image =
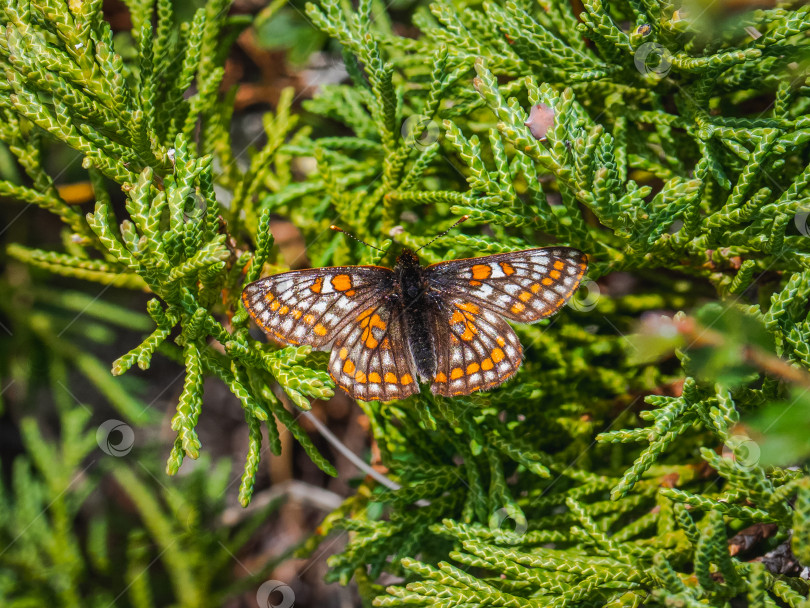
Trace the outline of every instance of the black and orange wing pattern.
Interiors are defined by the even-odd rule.
[[[516,322],[525,323],[536,322],[557,312],[576,290],[587,268],[587,256],[578,250],[565,247],[550,247],[435,263],[426,268],[431,285],[443,294],[464,299]]]
[[[357,314],[341,330],[335,341],[329,363],[330,374],[338,386],[355,398],[363,400],[380,400],[387,401],[405,398],[420,391],[414,364],[403,329],[401,304],[397,301],[382,301],[371,305]]]
[[[478,390],[487,390],[502,383],[516,373],[522,363],[522,347],[516,334],[502,316],[467,299],[442,300],[442,312],[434,316],[433,323],[437,346],[436,350],[437,368],[431,387],[432,392],[446,396],[466,395]]]
[[[504,318],[521,323],[533,323],[556,313],[576,290],[587,268],[587,257],[577,249],[553,247],[443,262],[428,266],[426,270],[431,288],[439,294],[440,311],[434,314],[433,324],[437,347],[437,370],[431,386],[432,392],[447,396],[466,395],[479,390],[487,390],[500,384],[515,374],[522,362],[522,348],[516,335]]]
[[[380,301],[394,289],[394,274],[391,269],[378,266],[344,266],[290,271],[261,279],[246,286],[241,296],[244,305],[259,327],[272,338],[284,344],[306,344],[321,349],[335,341],[340,332],[359,312]]]

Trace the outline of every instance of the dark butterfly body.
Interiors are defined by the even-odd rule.
[[[404,331],[419,377],[424,381],[430,381],[435,374],[436,366],[435,346],[431,328],[430,320],[437,317],[441,303],[437,292],[431,290],[429,275],[421,265],[415,253],[406,249],[399,257],[394,270],[395,278],[394,293],[389,297],[392,306],[399,309],[403,319]]]
[[[287,272],[262,279],[247,286],[242,295],[243,303],[257,323],[271,337],[285,344],[308,344],[318,348],[332,347],[329,369],[335,383],[355,398],[388,400],[404,398],[419,391],[416,378],[431,384],[432,392],[452,397],[492,388],[512,376],[522,363],[522,349],[516,335],[504,319],[530,324],[555,313],[576,290],[587,267],[586,255],[572,248],[553,247],[441,262],[423,268],[414,252],[406,249],[398,258],[394,270],[379,266],[331,267]]]

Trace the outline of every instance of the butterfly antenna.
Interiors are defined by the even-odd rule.
[[[350,233],[335,225],[331,225],[330,229],[344,234],[358,242],[369,247],[381,252],[385,253],[385,251],[375,246],[369,244]]]
[[[447,229],[443,232],[436,236],[427,243],[423,245],[416,250],[417,252],[423,248],[428,246],[438,239],[444,236],[451,230],[460,224],[469,219],[470,216],[464,215]]]

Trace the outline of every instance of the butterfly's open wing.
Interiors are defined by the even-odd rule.
[[[431,285],[441,293],[459,297],[499,314],[513,321],[524,323],[533,323],[551,315],[558,311],[576,290],[587,268],[587,257],[580,250],[564,247],[548,247],[480,257],[442,262],[428,266],[426,270]]]
[[[406,346],[402,326],[401,306],[397,301],[380,300],[352,316],[352,320],[344,326],[335,340],[329,364],[330,373],[338,386],[357,399],[386,401],[405,398],[419,391],[414,364]]]
[[[356,318],[358,314],[374,303],[379,302],[393,290],[394,274],[390,269],[378,266],[343,266],[291,271],[263,278],[246,286],[242,293],[242,301],[257,324],[272,338],[285,344],[307,344],[317,348],[325,347],[334,341],[342,329]]]
[[[431,388],[432,392],[446,396],[466,395],[479,390],[487,390],[504,382],[519,369],[522,359],[522,349],[518,338],[506,321],[498,314],[468,299],[460,298],[445,298],[433,313],[433,321],[437,360],[436,373]]]

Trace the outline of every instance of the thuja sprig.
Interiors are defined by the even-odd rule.
[[[12,246],[8,252],[19,260],[62,275],[116,286],[148,290],[155,295],[147,307],[156,327],[146,339],[112,364],[113,374],[120,375],[135,365],[147,370],[158,351],[174,356],[185,367],[185,377],[172,427],[178,434],[166,468],[174,474],[186,456],[197,458],[203,448],[195,429],[203,408],[203,378],[212,374],[226,383],[245,408],[251,445],[240,495],[243,505],[249,502],[258,461],[261,421],[270,429],[272,450],[280,449],[275,419],[285,424],[324,470],[335,475],[334,467],[320,455],[271,388],[279,384],[294,406],[309,409],[309,399],[332,396],[331,378],[302,364],[308,350],[276,351],[249,338],[237,295],[247,280],[255,280],[272,254],[267,213],[256,226],[255,201],[260,188],[278,189],[291,175],[279,150],[296,123],[289,113],[293,91],[285,91],[275,115],[269,115],[266,124],[269,139],[245,174],[235,169],[217,95],[226,38],[238,30],[238,20],[227,16],[228,2],[213,2],[196,12],[191,21],[180,23],[169,2],[132,6],[137,58],[129,64],[114,52],[111,28],[101,17],[99,2],[74,5],[14,3],[3,8],[0,60],[8,78],[0,104],[3,119],[2,138],[26,172],[34,187],[2,182],[0,193],[54,212],[66,223],[70,254]],[[42,132],[82,153],[93,188],[96,208],[84,217],[63,201],[41,162]],[[239,236],[243,213],[257,246],[254,254],[237,251],[229,229]],[[215,181],[231,187],[235,197],[227,221],[214,193]],[[118,183],[126,197],[124,214],[115,211],[102,175]],[[215,156],[227,163],[223,175],[213,172]],[[211,340],[220,342],[227,355],[212,349]],[[233,324],[223,322],[223,313],[236,316]],[[186,95],[193,82],[196,90]]]

